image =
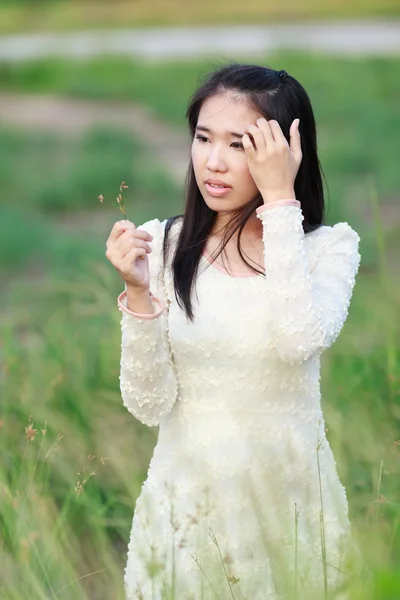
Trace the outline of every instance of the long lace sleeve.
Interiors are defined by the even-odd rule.
[[[165,221],[161,223],[157,218],[138,227],[153,235],[152,245],[152,251],[149,255],[150,284],[151,298],[154,310],[154,316],[142,318],[126,311],[126,300],[124,292],[119,297],[119,305],[122,313],[121,326],[122,339],[121,346],[120,379],[120,386],[123,403],[128,410],[141,422],[149,426],[155,426],[159,425],[161,418],[170,411],[177,397],[177,384],[168,337],[168,304],[164,296],[164,291],[162,267],[162,246],[164,234]]]
[[[305,236],[302,225],[303,215],[300,206],[282,206],[272,208],[256,214],[263,224],[264,259],[266,272],[267,300],[270,309],[274,343],[277,352],[281,359],[290,363],[299,363],[319,355],[336,340],[345,322],[361,258],[358,250],[360,238],[347,222],[340,222],[333,226],[326,226],[312,233],[315,237],[313,248],[318,255],[311,268],[305,245]]]

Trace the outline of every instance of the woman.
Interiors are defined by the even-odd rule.
[[[320,401],[320,354],[336,340],[345,322],[360,260],[358,235],[345,221],[332,226],[323,225],[324,199],[313,112],[306,91],[291,75],[260,66],[233,64],[213,71],[193,95],[187,113],[192,140],[184,214],[161,222],[156,218],[140,226],[124,221],[116,222],[108,238],[106,255],[125,281],[125,289],[117,299],[122,315],[121,394],[125,406],[141,423],[159,427],[158,441],[135,509],[125,575],[127,599],[172,599],[245,598],[249,600],[288,598],[322,598],[349,585],[351,565],[359,565],[359,553],[351,534],[346,493],[338,477],[335,461],[327,439]]]

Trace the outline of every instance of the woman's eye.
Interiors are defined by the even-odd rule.
[[[208,140],[208,138],[204,136],[197,134],[195,137],[195,139],[197,139],[201,141],[202,142],[207,142]],[[232,147],[240,149],[244,149],[243,144],[239,142],[236,142],[231,144]]]

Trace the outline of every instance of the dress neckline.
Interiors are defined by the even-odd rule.
[[[214,261],[208,251],[205,248],[203,251],[203,256],[208,263],[215,269],[219,271],[225,275],[231,278],[247,278],[258,277],[262,276],[258,273],[239,272],[232,275],[227,272],[223,267]]]

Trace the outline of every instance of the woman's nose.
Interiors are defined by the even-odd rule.
[[[226,171],[226,163],[223,156],[222,150],[215,147],[210,151],[208,158],[206,167],[211,171]]]

